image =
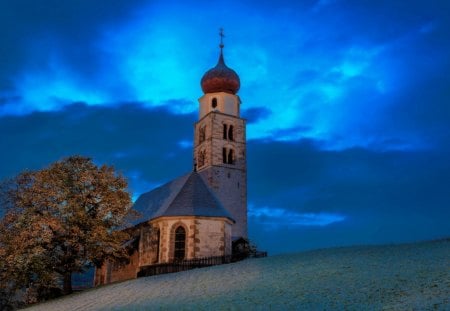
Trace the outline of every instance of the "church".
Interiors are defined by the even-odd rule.
[[[223,52],[223,36],[221,32],[220,52],[217,64],[202,76],[201,87],[204,94],[199,99],[199,119],[194,125],[193,171],[140,196],[133,206],[142,216],[132,229],[135,237],[128,246],[131,250],[130,261],[126,264],[107,262],[100,268],[96,269],[94,282],[94,286],[135,278],[143,267],[208,257],[227,256],[232,254],[232,242],[241,239],[247,239],[247,186],[246,163],[246,120],[240,117],[240,99],[237,93],[240,87],[240,80],[236,72],[225,64]]]

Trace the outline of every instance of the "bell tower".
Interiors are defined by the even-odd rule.
[[[220,34],[221,38],[219,59],[217,65],[205,73],[201,80],[201,85],[204,95],[199,98],[199,120],[195,123],[194,154],[194,166],[207,184],[214,192],[236,222],[231,229],[233,238],[243,237],[247,239],[247,191],[246,158],[246,121],[240,117],[240,98],[236,95],[240,86],[240,80],[235,71],[226,66],[223,55],[223,30]]]

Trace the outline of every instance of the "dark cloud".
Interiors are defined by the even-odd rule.
[[[242,112],[242,116],[247,120],[247,124],[256,123],[267,118],[269,115],[270,117],[271,112],[270,110],[264,107],[261,107],[257,108],[252,108],[246,109]]]
[[[414,31],[418,31],[423,27],[431,22],[443,23],[448,26],[448,17],[450,13],[450,5],[448,1],[442,0],[435,1],[431,4],[425,1],[417,0],[405,2],[401,1],[374,1],[344,0],[342,1],[320,1],[329,4],[321,6],[320,10],[315,11],[315,14],[324,18],[328,18],[329,22],[338,26],[335,33],[339,35],[335,37],[341,45],[343,40],[350,40],[354,43],[358,42],[363,43],[387,43],[409,34]],[[342,36],[343,32],[348,35]]]
[[[411,92],[399,94],[398,96],[390,100],[395,100],[395,104],[390,105],[386,113],[386,119],[384,123],[384,127],[385,131],[401,131],[405,134],[401,136],[414,135],[419,136],[429,148],[444,148],[448,149],[450,145],[450,104],[450,92],[447,79],[450,75],[450,59],[445,66],[440,67],[439,71],[419,78],[423,81],[419,85],[415,84]]]
[[[180,147],[177,142],[184,140],[190,141],[193,135],[192,124],[194,120],[194,114],[176,116],[163,109],[147,109],[139,104],[124,104],[113,107],[90,107],[80,103],[68,106],[60,111],[54,112],[37,112],[23,117],[1,117],[0,122],[0,134],[2,145],[2,151],[0,155],[0,178],[10,177],[25,169],[38,169],[66,156],[77,154],[93,157],[96,162],[114,165],[131,178],[132,190],[139,192],[149,190],[141,188],[146,184],[161,182],[190,170],[192,166],[191,150]],[[134,179],[130,177],[137,175]]]
[[[377,152],[365,149],[350,149],[339,151],[326,151],[321,149],[320,142],[309,140],[293,142],[278,142],[253,140],[248,142],[248,170],[249,200],[252,210],[264,207],[283,210],[289,213],[320,215],[342,215],[344,220],[322,226],[307,226],[291,223],[292,219],[285,219],[282,225],[268,225],[270,214],[259,217],[253,214],[249,219],[251,239],[273,253],[337,245],[395,242],[408,240],[433,238],[450,234],[445,220],[450,217],[447,207],[450,203],[447,178],[450,174],[449,154],[432,151],[396,152]],[[192,169],[192,150],[179,142],[192,140],[192,125],[196,118],[195,114],[175,115],[164,109],[147,109],[138,103],[118,104],[113,107],[89,107],[81,102],[66,107],[57,112],[41,112],[19,117],[1,117],[0,122],[0,139],[2,146],[0,173],[2,178],[14,175],[25,169],[39,169],[60,158],[74,154],[80,154],[93,157],[96,162],[113,165],[128,177],[135,195],[149,190],[158,184],[179,176]]]
[[[24,0],[0,1],[0,37],[2,41],[0,45],[0,90],[12,90],[15,83],[10,79],[23,70],[46,70],[50,66],[50,62],[55,56],[69,68],[86,78],[96,74],[100,66],[108,66],[97,44],[100,34],[106,27],[127,19],[138,6],[147,1],[139,0],[125,1],[121,0],[95,1],[82,0],[76,1],[66,1],[48,0],[42,1]]]
[[[448,153],[430,151],[408,152],[378,152],[365,149],[349,149],[341,151],[323,151],[314,142],[304,141],[296,144],[275,142],[263,143],[252,141],[248,144],[249,152],[249,178],[254,181],[249,184],[249,192],[258,194],[252,197],[256,205],[281,206],[303,212],[354,212],[360,210],[371,210],[376,206],[377,210],[392,209],[395,200],[399,205],[396,209],[424,208],[427,203],[447,200],[446,189],[446,176],[450,171],[450,166],[447,162]],[[445,204],[433,204],[433,209],[440,211]],[[294,196],[296,192],[297,196],[296,200],[285,200],[287,194]],[[259,195],[271,192],[267,197]]]
[[[448,178],[450,174],[449,153],[431,151],[415,152],[377,152],[365,149],[351,149],[340,151],[321,151],[314,142],[304,141],[297,143],[262,143],[253,141],[248,144],[249,152],[249,199],[254,208],[263,207],[283,209],[289,212],[318,215],[327,214],[344,216],[345,220],[326,226],[300,226],[290,223],[289,219],[278,226],[267,225],[267,219],[255,217],[250,218],[252,235],[263,247],[278,251],[293,251],[301,249],[341,245],[396,242],[422,240],[442,237],[450,235],[446,219],[450,218],[448,188]]]

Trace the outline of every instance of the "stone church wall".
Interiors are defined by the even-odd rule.
[[[160,234],[159,227],[148,224],[141,227],[140,231],[139,250],[139,266],[143,266],[148,265],[155,264],[159,262],[159,255],[160,251],[159,248],[160,238]]]
[[[247,183],[246,160],[246,134],[245,129],[246,125],[245,120],[234,116],[216,112],[207,115],[196,123],[195,127],[194,150],[194,162],[197,163],[197,170],[205,182],[215,193],[223,205],[229,212],[236,222],[232,229],[234,237],[247,237]],[[223,163],[223,148],[234,150],[234,164]],[[233,139],[224,139],[223,134],[224,123],[228,126],[233,125],[234,129]],[[204,133],[204,140],[200,140],[200,128]],[[202,160],[198,159],[202,154]]]
[[[231,255],[232,251],[231,244],[232,222],[226,218],[212,217],[180,216],[178,217],[162,217],[149,222],[149,224],[140,227],[140,237],[138,247],[130,257],[130,262],[127,264],[120,264],[112,262],[106,262],[101,268],[96,269],[94,283],[95,286],[136,278],[139,270],[141,266],[173,262],[174,258],[175,231],[177,227],[182,226],[185,230],[186,234],[185,253],[185,259],[189,259],[218,256]],[[159,229],[159,248],[158,250],[157,235]]]
[[[233,237],[247,237],[247,220],[246,197],[246,176],[245,172],[224,167],[219,167],[211,167],[199,173],[205,180],[209,180],[214,185],[212,188],[214,192],[236,222],[233,226]]]
[[[231,255],[231,230],[232,222],[223,218],[182,216],[179,217],[165,217],[152,221],[152,226],[160,228],[160,248],[159,263],[173,262],[175,230],[179,225],[183,226],[186,231],[186,254],[185,259],[190,259],[214,256]]]
[[[222,219],[200,218],[195,220],[195,257],[197,258],[217,256],[231,255],[231,244],[227,241],[231,241],[231,225]]]
[[[195,257],[194,250],[194,242],[195,224],[194,217],[163,217],[152,221],[152,226],[160,228],[160,249],[159,262],[164,263],[173,262],[174,251],[175,231],[178,226],[182,226],[185,230],[186,234],[186,244],[185,259],[191,259]]]

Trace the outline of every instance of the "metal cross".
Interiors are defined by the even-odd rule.
[[[223,39],[225,36],[223,32],[223,28],[218,29],[220,30],[219,34],[221,38],[220,41],[220,45],[219,45],[222,50],[223,46],[224,48]]]

